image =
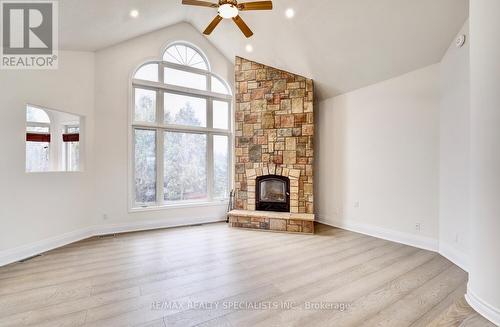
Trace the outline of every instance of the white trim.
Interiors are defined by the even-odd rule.
[[[192,225],[212,223],[225,221],[227,217],[215,217],[200,217],[192,220],[188,223],[182,224],[173,224],[171,219],[163,220],[146,221],[138,222],[128,222],[116,224],[102,225],[84,228],[57,236],[45,239],[11,249],[0,251],[0,267],[12,263],[67,245],[75,242],[95,236],[148,230],[188,226]]]
[[[448,243],[440,242],[436,239],[392,230],[370,225],[358,223],[342,221],[337,221],[331,222],[323,217],[315,216],[317,217],[316,221],[323,224],[360,233],[371,236],[388,240],[432,251],[438,253],[468,273],[468,254],[459,251]]]
[[[174,203],[162,205],[154,205],[142,207],[133,207],[129,209],[129,213],[140,212],[155,211],[184,208],[202,207],[223,206],[227,207],[229,200],[227,199],[220,199],[222,200],[206,201],[193,202],[191,201],[178,201]]]
[[[226,216],[220,218],[214,217],[202,217],[193,219],[188,223],[173,224],[168,220],[159,220],[135,222],[129,222],[116,224],[106,225],[102,225],[94,228],[94,236],[122,233],[123,233],[152,230],[159,229],[181,227],[192,226],[192,225],[213,223],[226,221]]]
[[[28,258],[53,249],[94,236],[93,235],[93,228],[89,227],[77,230],[31,243],[11,249],[0,251],[0,267],[7,264]]]
[[[209,89],[207,90],[203,90],[181,86],[159,82],[149,81],[143,80],[133,79],[131,84],[135,87],[155,90],[157,89],[162,90],[168,92],[177,93],[185,95],[192,96],[205,97],[205,98],[209,97],[220,100],[225,100],[229,101],[232,100],[232,96],[229,94],[224,94],[213,92]]]
[[[458,251],[457,248],[448,243],[439,241],[439,254],[441,255],[458,266],[465,271],[468,272],[468,271],[469,265],[468,267],[469,262],[467,253]]]
[[[427,250],[435,252],[438,252],[439,244],[438,240],[430,237],[411,234],[366,224],[344,221],[331,221],[317,215],[316,221],[327,225],[379,238],[399,243],[408,245]]]
[[[496,325],[500,327],[500,310],[492,306],[485,301],[478,297],[475,293],[471,291],[470,286],[470,281],[467,287],[467,292],[465,298],[469,305],[477,312],[484,317],[489,320]]]

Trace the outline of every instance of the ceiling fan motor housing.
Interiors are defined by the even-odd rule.
[[[225,4],[230,4],[236,6],[238,5],[236,4],[238,4],[236,0],[219,0],[219,6]]]

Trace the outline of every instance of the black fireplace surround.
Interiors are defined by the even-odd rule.
[[[287,177],[276,175],[266,175],[257,177],[256,182],[256,210],[261,211],[290,212],[290,181]]]

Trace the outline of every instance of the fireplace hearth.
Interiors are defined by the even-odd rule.
[[[290,181],[288,177],[276,175],[266,175],[264,176],[260,176],[256,178],[256,210],[261,211],[290,212]]]

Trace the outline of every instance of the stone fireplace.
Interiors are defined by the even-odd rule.
[[[237,57],[235,66],[236,82],[235,137],[235,210],[230,213],[230,225],[236,227],[310,233],[313,232],[314,211],[313,198],[313,170],[314,150],[313,146],[314,126],[313,101],[314,97],[312,80],[241,58]]]

